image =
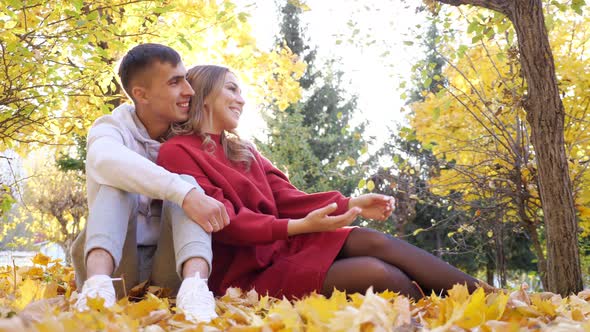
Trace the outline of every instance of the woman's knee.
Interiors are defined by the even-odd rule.
[[[370,262],[368,265],[368,270],[372,277],[368,279],[375,292],[392,291],[397,292],[415,299],[420,299],[422,295],[417,286],[409,276],[401,270],[394,266],[390,265],[387,263],[374,258],[370,258]]]
[[[392,266],[385,262],[373,257],[366,257],[363,265],[366,272],[367,278],[375,288],[376,290],[381,291],[388,289],[393,290],[399,285],[402,284],[412,283],[410,279],[404,272],[393,266]]]
[[[341,259],[335,262],[329,271],[324,284],[322,292],[325,295],[329,295],[334,287],[349,292],[359,292],[364,293],[370,286],[377,292],[381,292],[386,290],[390,290],[414,296],[411,292],[413,287],[411,279],[402,271],[377,258],[368,256]]]
[[[347,252],[352,256],[373,256],[377,253],[383,252],[385,250],[390,250],[395,243],[400,240],[396,239],[389,235],[372,229],[364,228],[357,228],[352,231],[349,237]]]

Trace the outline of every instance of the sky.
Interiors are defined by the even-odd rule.
[[[317,48],[319,61],[330,59],[336,59],[336,67],[344,72],[344,87],[347,92],[358,96],[358,110],[354,119],[357,123],[364,120],[368,121],[367,135],[373,135],[377,137],[376,145],[380,145],[389,135],[389,131],[402,121],[404,115],[400,110],[405,102],[400,97],[402,92],[399,88],[400,81],[409,79],[411,67],[422,55],[416,44],[409,46],[407,41],[416,42],[418,37],[411,32],[417,24],[424,24],[424,18],[414,12],[414,8],[405,8],[401,0],[345,0],[335,1],[309,0],[305,2],[311,10],[302,13],[301,22],[307,25],[306,35]],[[250,20],[259,48],[270,49],[279,30],[279,15],[274,1],[262,0],[239,0],[235,2],[251,14]],[[249,104],[244,113],[239,130],[245,137],[259,136],[265,126],[254,106]],[[355,29],[359,29],[357,34],[350,40]]]

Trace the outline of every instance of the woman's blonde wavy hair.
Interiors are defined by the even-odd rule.
[[[173,124],[170,130],[169,137],[179,135],[200,135],[203,139],[203,145],[208,152],[211,153],[215,150],[215,144],[208,134],[201,131],[204,124],[207,119],[204,107],[205,99],[211,95],[214,99],[220,92],[223,87],[225,80],[225,75],[231,71],[227,68],[213,65],[194,66],[188,70],[187,79],[195,93],[190,102],[189,119],[184,122]],[[254,147],[250,142],[241,139],[235,130],[225,131],[221,132],[221,144],[228,159],[237,164],[243,164],[248,171],[254,157],[253,151]]]

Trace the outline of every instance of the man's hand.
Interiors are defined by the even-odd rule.
[[[224,205],[220,202],[194,189],[192,189],[185,197],[182,204],[182,208],[187,216],[202,227],[207,232],[216,232],[222,229],[230,223],[228,215]]]
[[[353,198],[351,198],[349,202],[349,209],[356,207],[361,209],[360,215],[365,218],[383,221],[389,217],[393,213],[395,201],[393,197],[379,194],[366,194]]]
[[[337,203],[333,203],[326,206],[310,212],[305,218],[290,220],[288,226],[288,234],[292,235],[333,230],[350,225],[361,211],[359,208],[354,208],[350,209],[344,214],[337,216],[328,216],[337,209]]]

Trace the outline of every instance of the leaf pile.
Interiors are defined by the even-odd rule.
[[[549,330],[554,331],[590,331],[590,289],[565,298],[551,293],[528,293],[525,285],[515,292],[498,291],[487,295],[481,288],[470,295],[464,286],[456,285],[445,298],[434,294],[416,302],[393,292],[375,293],[370,289],[364,294],[346,294],[335,290],[330,298],[315,294],[297,301],[261,296],[254,291],[244,292],[235,288],[230,290],[222,297],[217,299],[217,310],[219,317],[209,323],[194,324],[188,321],[170,305],[175,301],[156,296],[166,294],[160,289],[143,285],[139,288],[148,290],[137,303],[125,298],[119,301],[113,308],[105,309],[101,300],[89,300],[90,311],[80,313],[73,310],[76,295],[72,269],[39,254],[33,259],[34,267],[16,268],[8,267],[0,268],[0,331],[144,331],[148,332],[169,331],[347,331],[525,331]]]

